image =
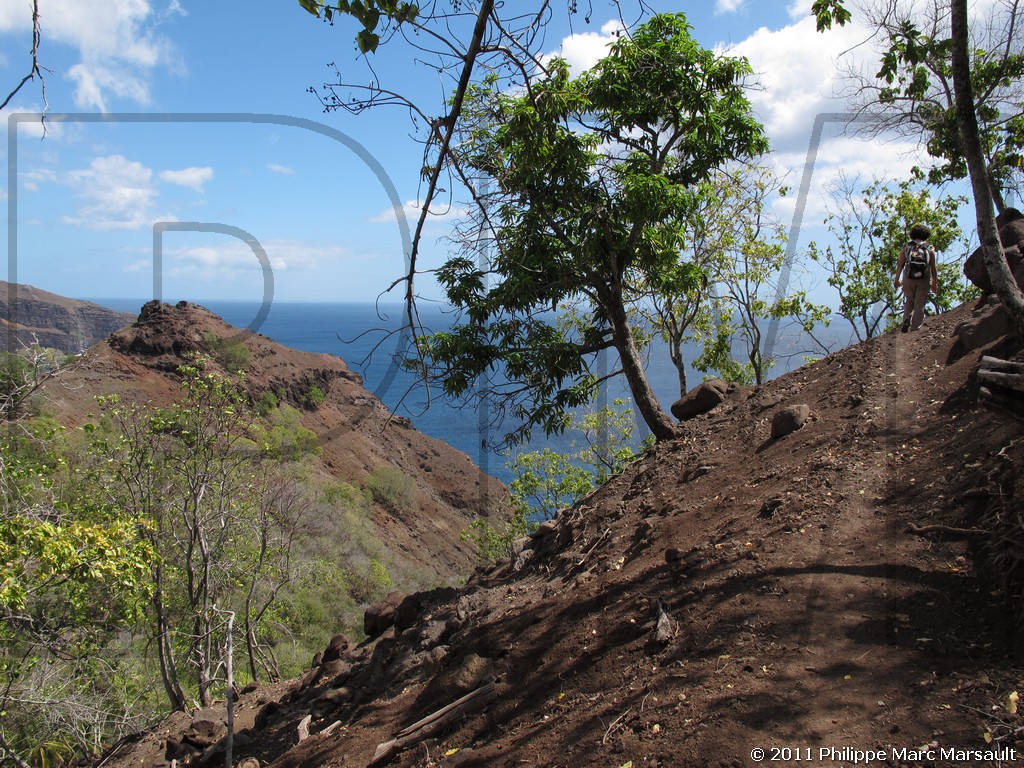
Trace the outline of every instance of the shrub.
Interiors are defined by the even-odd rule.
[[[255,405],[256,410],[259,415],[265,417],[279,407],[280,401],[278,397],[274,392],[267,390],[260,395]]]
[[[203,345],[224,369],[235,374],[242,373],[251,363],[251,354],[247,346],[242,341],[228,342],[211,331],[203,333]]]
[[[324,403],[326,396],[322,389],[317,384],[312,384],[309,388],[303,400],[305,405],[314,410]]]
[[[528,521],[525,507],[519,507],[505,522],[500,528],[491,525],[485,517],[478,518],[459,535],[462,540],[472,542],[477,548],[477,562],[488,563],[510,556],[513,542],[528,534],[530,530],[536,526]]]
[[[368,476],[363,485],[374,501],[397,513],[411,510],[414,500],[416,487],[414,479],[406,475],[395,467],[380,467]]]
[[[321,449],[315,432],[303,426],[299,421],[300,412],[286,404],[281,406],[270,417],[270,427],[265,434],[265,451],[270,457],[292,461],[299,461],[308,456],[319,455]]]

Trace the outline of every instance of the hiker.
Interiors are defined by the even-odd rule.
[[[918,329],[923,321],[925,304],[929,294],[929,273],[931,292],[938,293],[938,280],[935,248],[927,242],[931,232],[930,228],[919,223],[910,229],[909,235],[910,239],[901,249],[894,279],[894,287],[899,290],[903,273],[902,287],[905,299],[903,314],[902,333]]]

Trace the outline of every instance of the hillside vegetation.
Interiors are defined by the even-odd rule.
[[[230,326],[201,306],[148,303],[136,321],[69,362],[38,349],[5,356],[0,404],[5,425],[0,473],[0,530],[5,558],[1,566],[3,719],[0,748],[40,765],[57,764],[149,724],[172,709],[186,709],[224,696],[228,656],[235,662],[234,682],[271,681],[299,673],[339,629],[360,638],[364,608],[396,589],[410,591],[461,582],[476,561],[476,548],[460,535],[477,521],[490,522],[507,504],[504,486],[481,473],[465,455],[416,431],[408,420],[394,417],[340,358],[294,351]],[[226,649],[233,639],[238,658]]]

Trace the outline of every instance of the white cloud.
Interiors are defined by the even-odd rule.
[[[30,191],[37,191],[40,183],[53,182],[59,180],[56,173],[52,168],[38,167],[19,174],[23,188]]]
[[[206,282],[220,281],[230,282],[236,279],[248,279],[253,272],[262,272],[262,265],[255,252],[246,244],[234,238],[223,239],[198,245],[164,249],[165,257],[170,259],[170,266],[167,272],[168,276]],[[315,272],[321,266],[349,256],[349,250],[338,244],[285,239],[274,239],[259,243],[266,253],[273,273]]]
[[[175,2],[158,17],[148,0],[46,0],[41,18],[41,33],[45,43],[67,45],[77,50],[80,60],[69,68],[67,75],[76,83],[75,102],[79,108],[106,111],[112,98],[126,99],[139,104],[148,104],[150,100],[148,80],[152,69],[162,66],[177,70],[182,66],[171,42],[155,30],[167,16],[183,14]],[[0,33],[31,34],[31,3],[24,0],[8,0],[0,5]]]
[[[734,13],[740,9],[744,5],[744,0],[716,0],[715,9],[716,14]]]
[[[130,161],[120,155],[93,158],[89,168],[70,171],[63,180],[73,188],[83,203],[74,216],[65,216],[63,220],[67,223],[98,230],[137,229],[151,225],[156,218],[153,209],[156,193],[152,177],[152,170],[138,162]]]
[[[543,57],[546,60],[556,56],[565,59],[574,73],[579,73],[589,69],[608,54],[608,48],[616,39],[623,28],[621,22],[616,19],[605,23],[598,32],[588,32],[571,35],[563,39],[558,50]]]
[[[293,168],[275,163],[268,163],[266,167],[271,171],[278,174],[287,175],[294,175],[294,170]]]
[[[912,167],[919,161],[919,150],[914,142],[870,140],[851,136],[833,136],[825,140],[819,149],[815,163],[807,180],[808,188],[802,222],[804,228],[819,226],[825,217],[828,190],[840,174],[853,178],[857,177],[865,183],[880,179],[907,178]],[[786,180],[790,190],[787,196],[777,199],[772,207],[780,219],[787,222],[793,219],[805,168],[807,150],[777,153],[771,155],[779,177],[789,174]]]
[[[179,170],[167,170],[160,172],[159,176],[160,180],[170,183],[191,188],[198,192],[202,192],[204,184],[213,178],[213,170],[209,167],[189,167]]]
[[[450,206],[443,210],[437,209],[433,210],[428,221],[432,222],[449,221],[463,218],[467,213],[467,209],[462,207]],[[406,219],[411,225],[418,220],[421,214],[422,207],[420,201],[411,200],[404,202],[403,209]],[[394,208],[389,208],[370,218],[370,223],[392,223],[396,221],[396,212]]]
[[[864,32],[850,25],[824,34],[817,32],[814,21],[809,15],[777,31],[762,27],[730,50],[730,54],[746,56],[755,72],[760,89],[751,91],[749,96],[756,113],[765,125],[774,149],[789,150],[797,146],[806,148],[816,116],[823,113],[848,111],[848,104],[833,96],[838,82],[837,62],[842,53],[853,50],[864,38]]]
[[[796,21],[806,18],[810,16],[813,0],[794,0],[790,4],[787,9],[790,18]]]

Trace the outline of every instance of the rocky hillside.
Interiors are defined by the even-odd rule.
[[[150,301],[133,323],[88,349],[73,368],[48,384],[45,393],[49,408],[65,423],[76,427],[97,411],[95,396],[115,393],[125,400],[167,405],[179,397],[181,377],[176,371],[192,352],[211,356],[213,368],[244,369],[244,382],[254,403],[268,395],[299,410],[302,425],[317,434],[321,453],[315,470],[325,478],[340,479],[362,487],[368,477],[385,469],[403,481],[403,505],[375,504],[373,517],[376,538],[386,546],[390,561],[400,566],[395,570],[418,574],[419,584],[447,583],[465,578],[475,559],[474,547],[460,539],[460,533],[479,516],[490,516],[506,496],[503,485],[480,472],[467,455],[415,430],[408,419],[393,416],[378,398],[362,386],[361,378],[336,356],[288,349],[263,336],[234,328],[204,307],[183,302],[174,306]]]
[[[980,305],[928,319],[918,333],[892,333],[840,352],[753,390],[733,392],[712,412],[688,421],[685,437],[657,447],[611,482],[516,545],[513,558],[475,574],[465,586],[393,598],[367,615],[375,637],[357,646],[337,636],[302,679],[244,689],[235,709],[234,764],[248,768],[335,766],[662,766],[753,766],[767,764],[914,766],[1010,765],[1024,752],[1024,722],[1015,702],[1021,679],[1019,629],[1024,553],[1020,511],[1024,506],[1024,429],[1019,419],[978,406],[974,379],[981,353],[1021,354]],[[223,765],[225,706],[176,715],[152,731],[113,747],[102,766]],[[797,431],[772,436],[776,415],[789,409],[807,417]]]
[[[135,317],[126,313],[115,312],[92,302],[71,299],[28,286],[0,281],[0,330],[6,343],[11,326],[12,308],[14,309],[14,343],[16,347],[36,345],[57,349],[68,354],[76,354],[132,322]]]

